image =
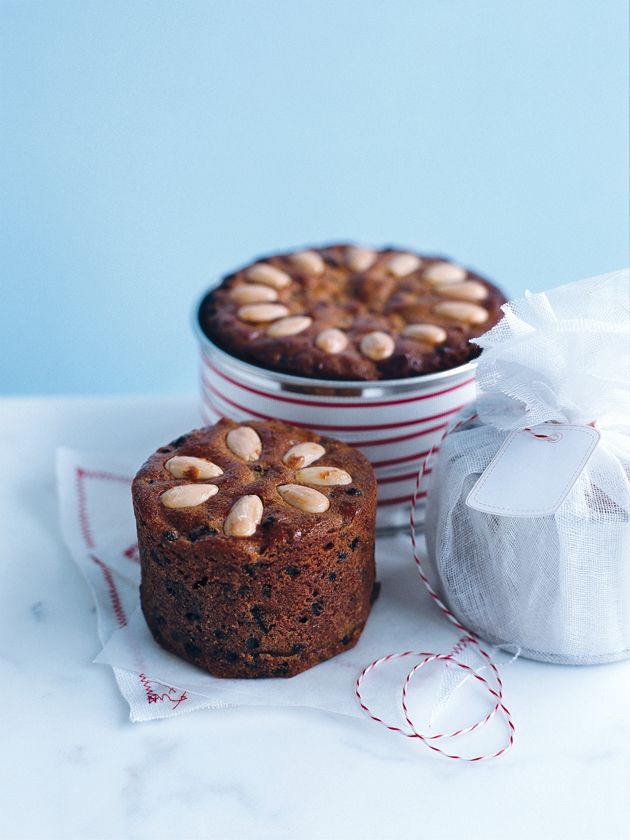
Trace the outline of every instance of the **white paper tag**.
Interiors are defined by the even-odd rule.
[[[474,509],[492,514],[517,517],[537,517],[551,515],[557,510],[577,480],[595,449],[601,434],[591,426],[546,423],[534,427],[530,430],[512,431],[467,496],[466,504]]]

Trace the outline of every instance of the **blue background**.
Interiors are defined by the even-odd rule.
[[[389,0],[158,2],[25,2],[1,2],[2,197],[0,226],[1,318],[0,387],[6,393],[187,393],[195,389],[196,355],[189,324],[193,301],[210,279],[263,251],[347,237],[375,244],[393,242],[444,253],[481,270],[515,296],[628,264],[628,54],[627,3],[620,0]]]

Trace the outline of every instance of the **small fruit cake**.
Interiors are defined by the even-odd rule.
[[[379,251],[345,244],[265,257],[229,275],[205,297],[200,308],[200,324],[209,339],[231,355],[261,367],[304,377],[338,380],[372,380],[402,378],[451,369],[469,361],[481,352],[469,341],[498,323],[505,298],[498,288],[478,274],[444,258],[388,248]]]
[[[160,449],[140,468],[132,487],[141,562],[141,601],[143,612],[154,637],[164,648],[220,677],[290,677],[351,647],[357,642],[369,614],[375,588],[374,547],[376,484],[370,463],[351,446],[278,421],[235,423],[225,418],[212,427],[195,430]]]

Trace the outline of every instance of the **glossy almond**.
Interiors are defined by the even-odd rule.
[[[318,275],[323,273],[325,269],[325,262],[320,254],[312,250],[307,250],[292,254],[289,259],[292,264],[300,271],[306,274],[314,275]]]
[[[307,316],[290,316],[276,321],[268,327],[267,334],[271,337],[284,337],[298,334],[308,328],[312,324],[312,319]]]
[[[321,513],[329,509],[330,503],[327,497],[318,491],[311,488],[296,484],[286,484],[277,486],[278,494],[289,504],[298,509],[306,513]]]
[[[452,283],[436,286],[435,292],[443,297],[451,299],[473,302],[481,301],[487,298],[488,294],[488,289],[482,284],[476,281],[465,281],[458,283]]]
[[[319,466],[314,466],[298,470],[295,475],[296,481],[301,484],[312,484],[318,486],[328,486],[347,485],[352,483],[352,476],[346,471],[337,467]]]
[[[433,308],[433,312],[438,315],[463,323],[474,325],[478,325],[483,323],[488,319],[489,315],[488,311],[484,308],[473,303],[458,301],[446,301],[436,304]]]
[[[428,343],[434,345],[442,343],[446,340],[447,334],[445,330],[439,326],[431,324],[412,324],[405,327],[401,332],[402,336],[411,339]]]
[[[191,456],[174,456],[164,464],[169,473],[176,478],[186,478],[194,480],[213,478],[223,474],[223,470],[211,461],[207,459]]]
[[[263,509],[263,504],[261,499],[256,495],[244,495],[237,500],[229,512],[224,522],[224,526],[223,530],[226,535],[240,538],[252,536],[255,532],[262,519]]]
[[[362,339],[360,345],[361,352],[367,357],[375,361],[382,360],[389,357],[393,354],[395,347],[395,343],[391,336],[386,333],[379,331],[366,334]]]
[[[421,259],[417,255],[409,253],[399,253],[392,256],[388,259],[387,266],[389,273],[399,278],[407,276],[418,269],[422,263]]]
[[[320,458],[325,454],[325,448],[319,444],[310,441],[294,445],[285,454],[282,459],[284,464],[292,469],[300,469],[308,466]]]
[[[173,487],[161,494],[160,500],[165,507],[175,509],[193,507],[197,506],[206,501],[217,493],[219,489],[215,484],[188,484]]]
[[[230,292],[230,296],[238,305],[242,305],[267,302],[267,303],[276,301],[278,297],[277,291],[269,286],[251,283],[247,283],[234,287]]]
[[[262,443],[260,438],[256,431],[252,428],[247,426],[240,426],[227,433],[226,440],[226,444],[232,453],[245,462],[252,462],[258,460],[262,451]]]
[[[240,320],[255,323],[263,323],[273,321],[288,316],[289,310],[283,304],[269,303],[258,303],[240,307],[237,314]]]
[[[323,351],[329,354],[336,354],[342,352],[347,348],[348,342],[348,338],[344,332],[336,328],[328,328],[321,331],[318,335],[315,341],[316,346]]]
[[[431,283],[436,284],[457,283],[465,280],[467,273],[464,268],[456,264],[444,261],[435,263],[427,267],[423,273],[423,277]]]
[[[266,263],[258,263],[247,270],[246,276],[249,281],[266,285],[278,290],[288,287],[292,281],[290,275],[283,271],[273,266]]]
[[[375,262],[377,258],[376,252],[370,249],[360,246],[348,246],[345,256],[347,265],[353,272],[360,273],[368,270]]]

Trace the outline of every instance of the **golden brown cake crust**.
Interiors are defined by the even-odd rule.
[[[307,258],[300,259],[301,252],[291,252],[265,257],[225,277],[219,286],[207,295],[200,308],[200,323],[209,338],[228,353],[258,366],[294,375],[331,380],[371,380],[401,378],[451,369],[472,360],[480,350],[468,341],[485,332],[499,320],[504,297],[499,289],[477,273],[463,269],[442,257],[421,255],[392,248],[374,251],[343,244],[306,250]],[[373,332],[384,333],[394,344],[384,357],[376,358],[361,344],[366,335]],[[330,327],[340,331],[348,346],[339,352],[326,352],[319,343],[319,336]],[[443,334],[411,336],[407,328],[414,325],[437,327]],[[262,290],[263,299],[250,303],[251,286]],[[249,318],[259,318],[260,306],[273,307],[261,322]],[[289,323],[283,335],[285,318],[302,318]],[[265,277],[266,266],[272,269],[272,277]]]
[[[374,525],[376,502],[376,484],[370,462],[350,446],[277,421],[236,423],[223,419],[213,427],[195,430],[154,453],[138,472],[132,488],[141,560],[141,605],[148,624],[156,640],[166,649],[220,677],[292,676],[356,644],[369,612],[374,589]],[[327,498],[330,508],[320,513],[305,512],[284,500],[276,488],[296,482],[297,468],[282,463],[289,448],[306,440],[323,446],[326,452],[310,466],[336,467],[350,474],[351,482],[333,486],[307,485]],[[257,496],[262,502],[262,519],[251,537],[237,537],[224,534],[226,519],[234,503],[244,495]],[[219,488],[215,495],[196,506],[180,508],[167,508],[161,496],[172,487],[211,484]],[[224,472],[212,478],[174,478],[165,465],[175,456],[191,456],[209,460]],[[259,459],[248,462],[234,455],[226,442],[229,431],[243,425],[252,428],[263,444]]]

